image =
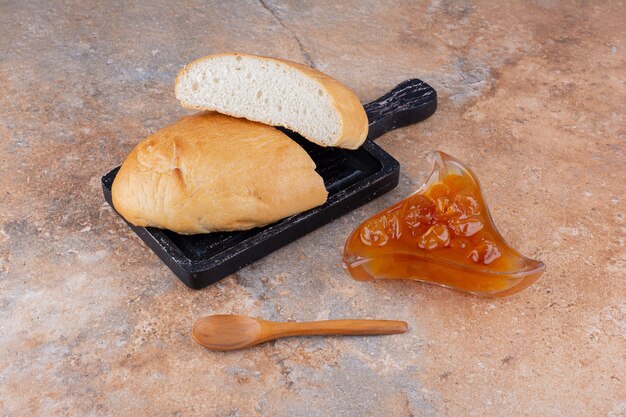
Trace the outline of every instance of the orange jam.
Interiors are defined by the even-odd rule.
[[[437,152],[435,167],[426,184],[416,193],[384,210],[363,223],[349,237],[344,250],[343,265],[355,280],[386,279],[408,279],[429,282],[476,294],[496,296],[508,295],[524,289],[538,279],[546,267],[542,262],[524,257],[507,244],[494,226],[477,179],[470,169],[454,158],[442,152]]]

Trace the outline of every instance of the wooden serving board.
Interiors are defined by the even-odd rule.
[[[369,120],[369,132],[367,141],[357,150],[321,147],[310,142],[293,132],[281,129],[306,150],[317,166],[316,170],[324,180],[329,195],[326,204],[263,227],[241,232],[222,232],[194,235],[181,235],[168,230],[129,226],[185,284],[194,289],[199,289],[214,283],[308,233],[389,191],[398,185],[400,164],[375,143],[375,139],[388,131],[424,120],[435,112],[437,105],[437,95],[435,90],[421,80],[411,79],[402,83],[380,98],[364,106]],[[119,166],[102,177],[102,183],[105,199],[112,206],[111,187]]]

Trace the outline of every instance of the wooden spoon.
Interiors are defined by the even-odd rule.
[[[311,322],[275,322],[262,320],[239,315],[214,315],[201,318],[193,325],[192,336],[195,341],[208,349],[225,351],[244,348],[256,345],[266,341],[282,337],[309,335],[380,335],[405,333],[408,329],[407,323],[401,321],[383,320],[335,320]]]

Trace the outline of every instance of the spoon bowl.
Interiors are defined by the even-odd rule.
[[[213,315],[204,317],[196,321],[193,327],[192,334],[193,339],[198,343],[210,349],[217,350],[233,350],[255,345],[261,332],[261,323],[257,320],[246,316],[238,315]]]

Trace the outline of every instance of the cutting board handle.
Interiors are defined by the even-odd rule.
[[[431,116],[435,111],[437,107],[437,93],[430,85],[418,79],[411,79],[403,82],[381,97],[374,101],[364,105],[369,121],[369,128],[368,139],[374,140],[383,134],[394,129],[419,122]]]

